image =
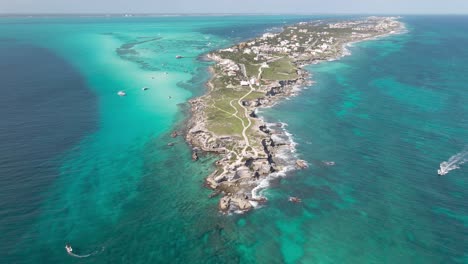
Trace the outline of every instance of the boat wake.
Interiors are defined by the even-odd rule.
[[[442,176],[447,174],[451,171],[460,168],[460,164],[461,165],[467,162],[468,162],[468,149],[465,149],[465,150],[451,157],[450,157],[448,161],[444,161],[440,163],[440,167],[438,170],[438,174]]]
[[[73,256],[71,257],[82,258],[86,258],[91,256],[96,255],[104,251],[104,247],[102,247],[102,248],[91,253],[83,255],[76,254],[71,251],[69,251],[67,250],[68,255]]]
[[[90,256],[93,254],[82,255],[78,255],[71,252],[67,253],[71,256],[78,258],[85,258]]]

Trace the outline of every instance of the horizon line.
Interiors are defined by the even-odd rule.
[[[224,15],[222,16],[231,15],[468,15],[468,13],[394,13],[364,12],[362,13],[354,12],[302,12],[269,12],[265,13],[249,12],[231,12],[227,13],[219,12],[206,12],[200,13],[196,12],[184,13],[167,12],[163,13],[143,12],[71,12],[9,12],[0,12],[0,16],[30,16],[53,15],[70,15],[93,16],[209,16]]]

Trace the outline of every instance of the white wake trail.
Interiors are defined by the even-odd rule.
[[[93,254],[82,255],[78,255],[71,252],[67,253],[71,256],[78,258],[85,258],[90,256]]]
[[[79,255],[74,253],[71,251],[67,251],[67,254],[73,257],[80,258],[86,258],[91,256],[96,255],[104,251],[105,248],[103,247],[99,250],[97,250],[91,253],[83,255]]]
[[[468,149],[466,149],[461,152],[451,157],[450,157],[448,161],[444,161],[440,163],[440,167],[438,170],[438,174],[441,175],[445,175],[449,173],[451,171],[460,168],[460,164],[461,165],[467,162],[468,162]]]

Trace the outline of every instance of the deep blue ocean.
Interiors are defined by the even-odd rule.
[[[190,149],[181,137],[171,139],[170,132],[183,127],[188,114],[186,100],[203,93],[210,63],[199,59],[207,51],[224,47],[295,22],[323,18],[298,16],[126,17],[66,17],[0,18],[0,235],[0,263],[468,263],[468,163],[462,164],[468,157],[468,16],[406,16],[401,19],[408,29],[404,33],[355,44],[349,48],[351,55],[335,61],[308,66],[314,84],[272,108],[260,110],[260,114],[271,122],[284,122],[296,143],[296,154],[310,163],[309,169],[292,173],[271,183],[264,193],[269,200],[266,206],[243,215],[222,215],[217,212],[217,200],[208,198],[210,191],[203,187],[203,178],[212,171],[214,158],[207,155],[192,163]],[[453,169],[443,176],[436,175],[441,162],[452,161]],[[70,242],[79,258],[67,255],[63,246]],[[291,195],[302,197],[303,203],[291,205],[286,198]],[[123,99],[116,94],[120,89],[128,93]],[[173,60],[176,54],[185,54],[184,60]],[[325,166],[323,161],[335,161],[335,166]],[[151,87],[145,92],[140,91],[143,86]]]

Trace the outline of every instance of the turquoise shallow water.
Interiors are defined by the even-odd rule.
[[[171,139],[168,133],[181,126],[186,115],[186,99],[203,92],[203,84],[209,76],[206,70],[209,64],[197,58],[206,51],[225,46],[289,22],[302,21],[303,17],[264,16],[242,17],[92,18],[11,18],[0,20],[1,41],[10,45],[28,44],[51,52],[75,70],[77,77],[62,78],[63,89],[86,89],[90,94],[70,94],[71,99],[93,101],[75,107],[75,113],[90,109],[93,115],[69,116],[78,128],[66,148],[57,149],[57,138],[70,136],[72,132],[55,128],[60,133],[44,133],[52,143],[41,152],[51,153],[47,159],[49,177],[25,177],[26,173],[37,176],[41,171],[18,172],[19,176],[34,182],[30,197],[12,181],[1,181],[11,200],[0,210],[11,222],[0,222],[5,235],[0,240],[0,252],[5,263],[368,263],[467,263],[467,168],[456,169],[442,178],[435,175],[439,163],[460,152],[468,145],[466,74],[464,66],[468,61],[467,17],[405,17],[409,33],[357,44],[351,50],[353,54],[338,61],[309,66],[316,84],[303,91],[300,95],[262,112],[268,121],[285,121],[297,144],[297,155],[309,161],[311,167],[274,182],[265,193],[269,199],[268,205],[245,215],[224,216],[217,213],[215,200],[206,199],[210,191],[203,188],[203,178],[210,172],[213,159],[207,156],[195,164],[190,159],[190,151],[181,138]],[[93,256],[79,259],[68,256],[63,247],[69,241],[77,254],[97,253]],[[0,167],[18,171],[21,166],[3,159]],[[299,205],[291,205],[286,199],[293,193],[305,201]],[[80,88],[72,86],[73,78],[84,80]],[[333,160],[337,164],[332,167],[323,166],[322,160]],[[127,92],[125,99],[115,95],[120,89]],[[12,150],[6,144],[0,151],[4,154]],[[177,54],[185,55],[185,59],[175,60]],[[176,144],[172,148],[165,145],[173,140]],[[51,75],[63,75],[58,68]],[[2,180],[9,178],[3,169]],[[15,189],[24,193],[15,197]],[[150,87],[148,91],[140,91],[143,86]]]

